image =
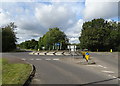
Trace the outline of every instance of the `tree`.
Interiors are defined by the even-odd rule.
[[[17,26],[13,24],[15,23],[10,23],[10,24],[4,27],[0,28],[1,30],[2,28],[2,51],[4,52],[8,51],[12,51],[12,50],[16,49],[16,35],[14,31],[14,30]]]
[[[105,19],[99,18],[101,19],[94,19],[91,21],[85,22],[83,25],[82,33],[80,37],[79,36],[80,44],[81,48],[86,48],[90,50],[94,51],[98,49],[102,51],[106,51],[111,49],[118,50],[116,47],[118,47],[119,44],[120,46],[120,34],[119,36],[120,32],[117,30],[119,30],[118,28],[118,24],[115,22],[110,22],[103,20]]]
[[[68,41],[67,37],[64,32],[60,31],[59,28],[55,27],[57,28],[50,28],[48,32],[44,35],[42,35],[44,36],[39,38],[39,44],[38,42],[39,46],[39,49],[42,49],[43,45],[47,51],[49,49],[50,50],[54,48],[52,47],[56,44],[54,43],[61,43],[62,45],[62,49],[65,49],[67,45]]]
[[[27,49],[36,49],[37,51],[38,47],[38,41],[34,40],[36,39],[30,39],[32,40],[28,40],[24,42],[20,43],[20,48]]]

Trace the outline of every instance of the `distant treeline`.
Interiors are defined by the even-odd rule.
[[[99,19],[94,19],[90,21],[86,22],[83,24],[83,28],[80,35],[79,39],[80,41],[79,48],[82,49],[88,49],[92,51],[97,51],[95,50],[103,51],[107,51],[111,49],[113,49],[115,51],[120,51],[120,22],[116,22],[110,21],[109,22],[101,18]],[[47,50],[51,50],[56,49],[56,44],[58,44],[59,42],[61,48],[58,49],[64,50],[67,49],[67,45],[70,44],[68,39],[65,33],[61,31],[60,30],[60,29],[56,27],[57,28],[50,28],[48,32],[41,37],[40,37],[38,41],[37,41],[34,39],[28,40],[19,44],[17,44],[18,47],[26,49]],[[15,23],[9,23],[11,24],[4,26],[6,27],[1,27],[0,29],[2,29],[2,51],[11,51],[15,49],[16,49],[16,34],[13,29],[17,27],[13,24]],[[78,44],[77,45],[78,47]]]
[[[63,50],[67,48],[68,41],[67,37],[64,32],[60,31],[59,28],[55,27],[57,28],[50,28],[48,32],[45,32],[47,33],[42,36],[44,37],[40,37],[38,41],[34,40],[34,39],[23,42],[19,45],[20,47],[21,48],[28,49],[32,49],[39,50],[37,49],[42,50],[55,50],[55,48],[58,48],[59,50],[61,46],[61,51],[62,50]],[[60,43],[59,48],[57,47],[59,46],[54,45],[58,43],[59,43],[59,45]]]

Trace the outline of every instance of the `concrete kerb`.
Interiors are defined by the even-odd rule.
[[[55,55],[63,55],[64,52],[55,52]]]
[[[68,56],[72,55],[68,52],[64,52],[63,55]]]
[[[32,69],[28,78],[23,85],[24,86],[29,86],[29,84],[30,84],[32,80],[35,75],[36,70],[35,66],[27,62],[25,62],[31,65]]]
[[[56,52],[47,52],[46,55],[55,55]]]

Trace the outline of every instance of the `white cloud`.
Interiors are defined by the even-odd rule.
[[[10,20],[9,16],[10,16],[8,12],[5,13],[5,11],[4,13],[2,9],[0,9],[0,26],[3,26],[9,24],[11,20]]]
[[[52,27],[50,28],[55,27],[66,28],[70,25],[67,24],[71,23],[72,24],[74,20],[75,22],[76,13],[72,11],[71,12],[71,8],[65,5],[61,5],[63,6],[56,4],[58,5],[55,4],[53,5],[41,5],[38,7],[36,7],[36,10],[35,15],[41,25],[46,28],[48,28]]]
[[[0,25],[4,25],[10,22],[10,21],[14,21],[17,26],[18,26],[17,30],[16,30],[18,34],[17,33],[18,41],[20,42],[33,38],[37,39],[48,31],[48,28],[58,27],[67,34],[67,35],[70,39],[70,42],[73,43],[77,43],[79,42],[78,37],[80,36],[81,28],[82,30],[82,25],[84,21],[84,19],[81,19],[83,15],[85,19],[89,19],[101,17],[108,19],[112,17],[116,16],[116,7],[114,3],[107,3],[99,2],[95,2],[95,0],[86,0],[86,7],[84,12],[85,14],[83,14],[84,6],[80,3],[62,3],[58,0],[58,2],[57,3],[51,0],[50,3],[24,3],[26,2],[22,3],[4,3],[3,7],[1,8],[4,10],[0,10],[0,21],[3,21]],[[105,1],[107,2],[109,0]],[[114,9],[114,13],[113,11]],[[71,38],[72,37],[74,38]]]
[[[77,21],[72,27],[67,29],[65,32],[69,39],[69,42],[72,43],[79,43],[79,39],[78,39],[81,33],[83,23],[85,22],[83,21],[85,20],[81,19]]]
[[[69,33],[69,31],[68,29],[72,30],[76,29],[77,32],[77,27],[78,27],[77,23],[78,19],[76,17],[82,10],[81,11],[82,7],[78,5],[80,5],[81,4],[71,3],[54,3],[50,4],[38,3],[27,4],[27,3],[20,4],[22,3],[17,3],[13,2],[15,3],[5,3],[5,5],[1,8],[4,9],[6,12],[6,8],[8,11],[10,16],[9,16],[6,14],[5,13],[6,17],[2,17],[3,19],[1,20],[5,20],[7,16],[7,19],[11,19],[13,22],[13,19],[15,23],[18,27],[16,31],[17,33],[18,41],[20,42],[33,38],[37,39],[48,31],[49,28],[58,27],[63,31],[67,33]],[[68,36],[70,36],[69,34]]]
[[[117,17],[118,15],[118,2],[117,1],[119,0],[113,0],[115,2],[112,2],[112,0],[104,0],[105,1],[101,0],[100,1],[96,0],[98,1],[94,0],[86,0],[85,4],[84,19],[88,20],[96,18],[105,18],[105,19]]]

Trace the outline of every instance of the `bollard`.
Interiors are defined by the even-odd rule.
[[[97,51],[98,53],[98,48]]]
[[[110,52],[112,52],[112,49],[110,49]]]
[[[87,62],[88,62],[88,61],[90,57],[89,53],[88,52],[85,54],[85,58]]]

